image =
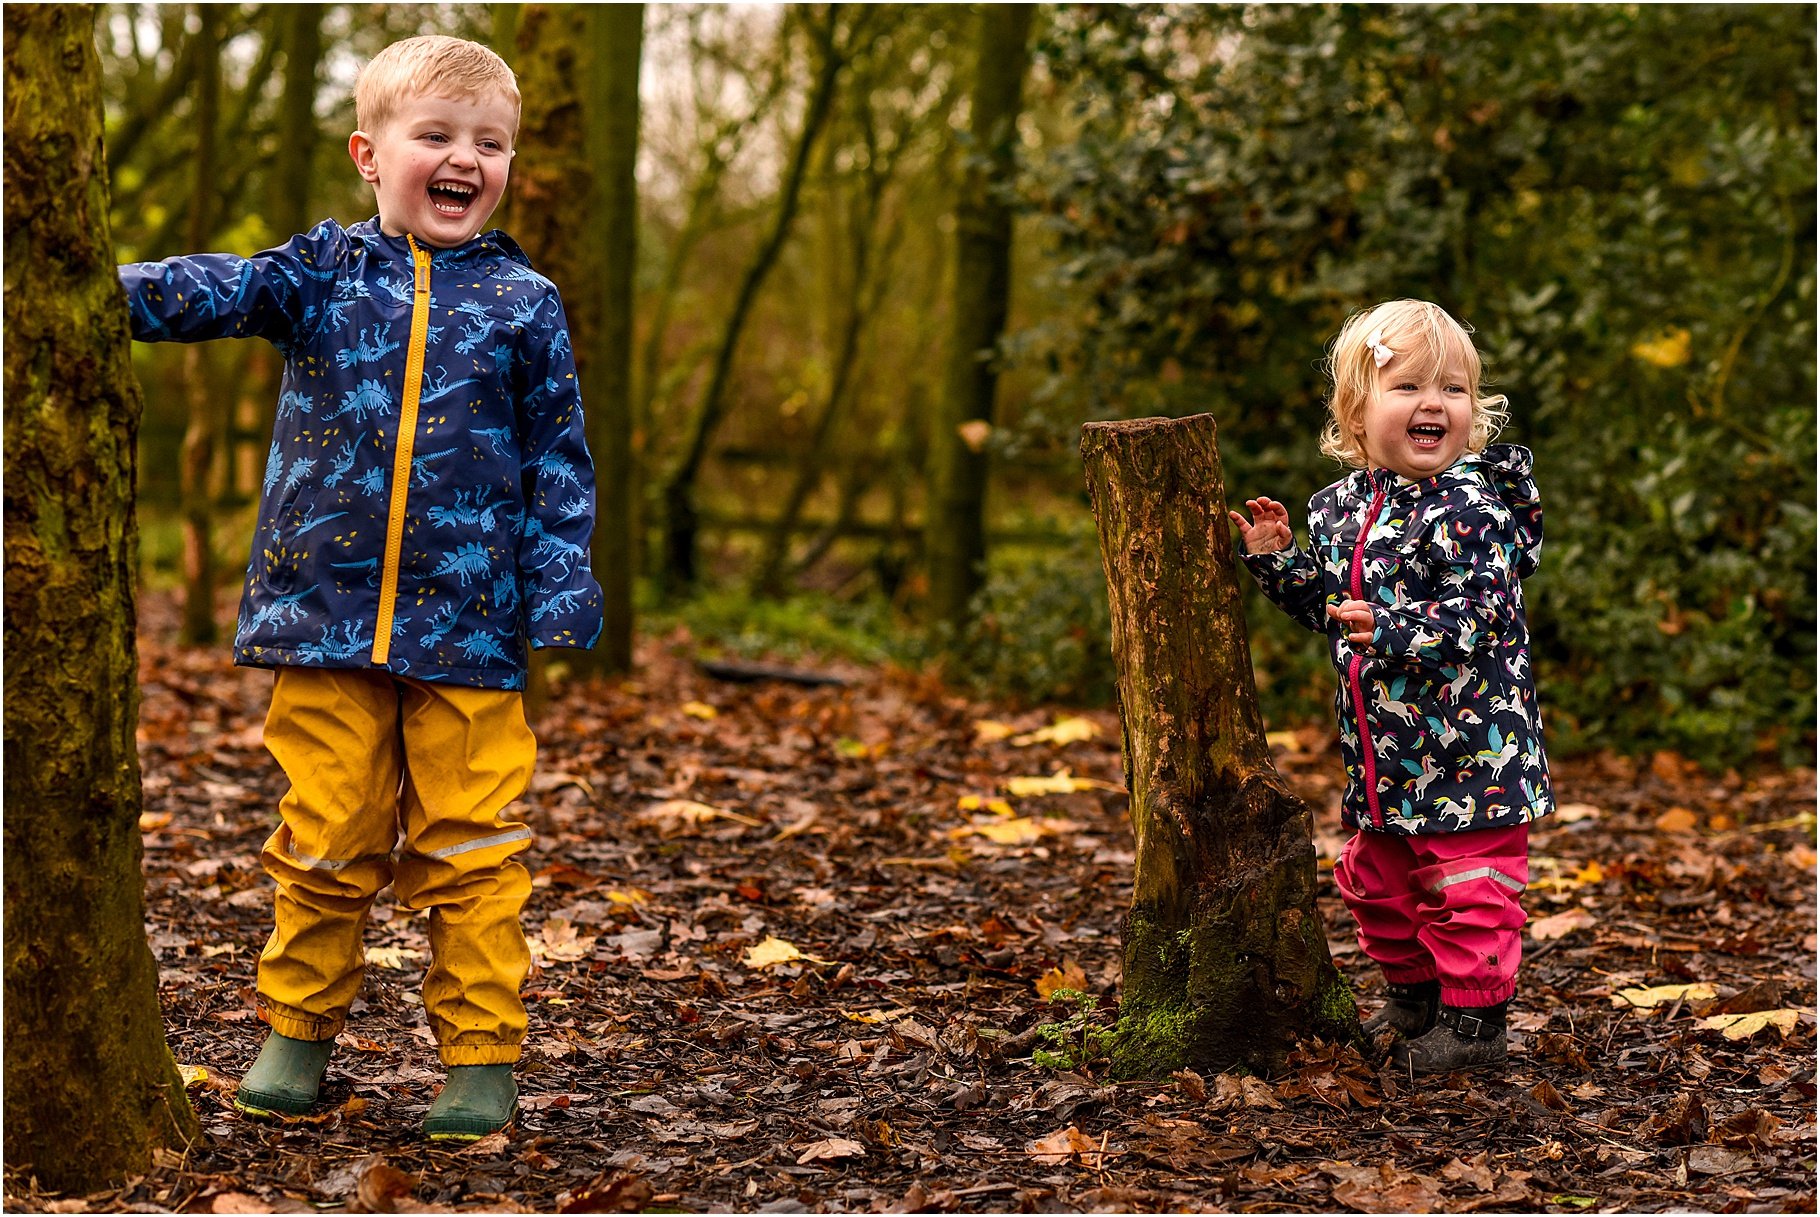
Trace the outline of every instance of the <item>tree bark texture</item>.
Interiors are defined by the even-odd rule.
[[[5,8],[4,699],[4,1085],[6,1162],[56,1190],[93,1190],[147,1169],[154,1147],[191,1141],[199,1132],[160,1026],[155,963],[145,938],[136,723],[134,466],[140,398],[130,365],[128,326],[110,236],[93,9],[84,5],[12,5]]]
[[[990,458],[982,445],[963,436],[969,422],[992,423],[997,380],[996,347],[1005,324],[1009,303],[1013,213],[1003,194],[1014,171],[1016,134],[1033,6],[1022,4],[981,4],[979,10],[978,58],[971,113],[972,146],[957,205],[954,299],[942,399],[931,429],[926,543],[929,583],[928,620],[960,629],[967,621],[970,603],[983,582],[986,558],[985,511]]]
[[[209,374],[210,359],[199,347],[191,347],[182,354],[189,418],[181,448],[179,480],[182,511],[184,598],[180,638],[190,646],[216,642],[215,593],[218,577],[214,551],[214,519],[217,509],[215,466],[226,428],[227,411]],[[198,52],[195,60],[194,173],[186,231],[188,252],[202,252],[211,240],[215,229],[213,213],[219,204],[216,139],[220,105],[220,15],[213,5],[198,5]]]
[[[301,232],[320,219],[313,211],[316,175],[316,152],[321,138],[314,109],[319,69],[323,53],[321,30],[324,5],[312,3],[288,5],[278,15],[277,33],[284,42],[283,91],[280,104],[280,153],[273,162],[272,237],[279,242]]]
[[[1211,415],[1176,420],[1155,418],[1085,425],[1081,447],[1107,581],[1135,851],[1134,897],[1124,925],[1124,988],[1114,1065],[1124,1076],[1158,1076],[1186,1066],[1219,1070],[1241,1063],[1263,1073],[1279,1071],[1294,1043],[1302,1038],[1356,1039],[1358,1022],[1349,990],[1331,963],[1315,901],[1316,872],[1310,812],[1285,786],[1271,761],[1257,699]]]
[[[632,670],[637,559],[633,541],[637,519],[632,372],[638,210],[635,172],[640,120],[639,82],[644,18],[643,4],[592,5],[587,11],[587,31],[592,50],[588,93],[584,104],[585,144],[593,176],[598,239],[594,244],[593,288],[599,321],[591,376],[585,381],[590,436],[597,467],[598,507],[592,547],[594,570],[603,590],[604,626],[594,654],[577,665],[586,670],[617,674]]]

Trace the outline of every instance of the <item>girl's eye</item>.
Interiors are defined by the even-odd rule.
[[[433,142],[437,143],[446,142],[446,137],[439,133],[426,133],[422,138],[429,142]]]
[[[1447,386],[1447,392],[1462,394],[1466,392],[1465,387],[1457,384],[1451,384]]]

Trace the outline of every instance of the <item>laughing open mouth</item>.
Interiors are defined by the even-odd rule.
[[[477,193],[477,188],[467,184],[451,182],[434,183],[428,187],[428,193],[436,210],[444,214],[457,215],[463,214],[471,204]]]
[[[1436,424],[1417,424],[1407,430],[1412,441],[1417,447],[1426,448],[1438,446],[1446,436],[1446,428]]]

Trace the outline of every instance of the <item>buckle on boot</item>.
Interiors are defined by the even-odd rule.
[[[1502,1029],[1489,1024],[1478,1016],[1465,1014],[1444,1008],[1439,1011],[1438,1020],[1465,1037],[1474,1039],[1485,1038],[1493,1038],[1493,1033]]]

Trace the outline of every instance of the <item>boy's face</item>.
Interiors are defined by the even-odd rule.
[[[1410,357],[1400,354],[1376,372],[1377,384],[1366,405],[1357,435],[1372,466],[1386,468],[1410,480],[1431,477],[1451,467],[1466,451],[1472,427],[1472,395],[1463,372],[1456,366],[1443,366],[1424,379],[1409,370]]]
[[[413,94],[376,132],[355,131],[348,147],[362,177],[375,186],[381,230],[394,237],[410,233],[425,245],[441,248],[460,246],[480,233],[503,195],[513,154],[512,139],[516,118],[514,107],[502,96],[451,98]]]

